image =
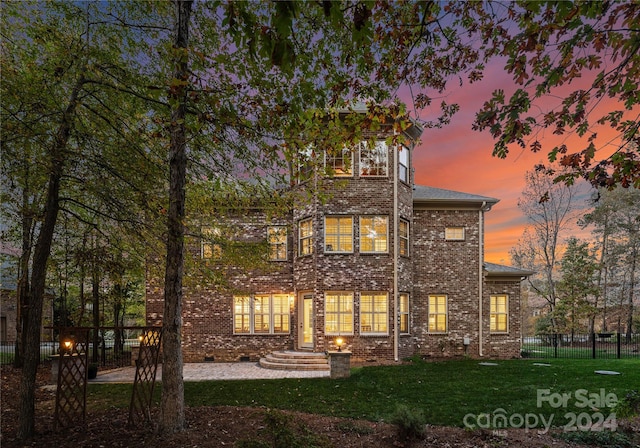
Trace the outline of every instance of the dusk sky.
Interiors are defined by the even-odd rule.
[[[575,136],[556,136],[549,129],[539,138],[547,150],[534,154],[529,150],[514,146],[506,159],[500,159],[492,156],[494,141],[488,131],[478,132],[471,129],[475,114],[494,89],[501,88],[509,95],[516,87],[509,74],[505,73],[498,63],[486,73],[484,81],[461,87],[456,86],[446,97],[446,101],[459,103],[461,108],[450,124],[441,129],[426,129],[422,135],[422,142],[414,152],[415,183],[497,198],[501,200],[486,214],[485,243],[485,261],[503,264],[510,264],[509,252],[521,236],[527,221],[516,205],[525,185],[525,173],[537,164],[546,162],[547,152],[557,144],[573,140]],[[598,146],[600,155],[611,152],[616,139],[613,137],[601,140],[612,144]],[[584,76],[581,82],[569,86],[572,90],[592,82],[592,76]],[[542,107],[546,111],[560,100],[549,98]],[[588,231],[576,229],[575,234],[583,238],[588,236]],[[588,194],[591,188],[582,181],[581,190]],[[607,110],[604,101],[597,106],[597,111]],[[434,119],[436,110],[433,117],[421,114],[421,119]],[[442,99],[436,99],[433,104],[439,104]],[[598,130],[603,134],[608,130],[603,128]]]

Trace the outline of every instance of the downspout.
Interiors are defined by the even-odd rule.
[[[394,359],[397,363],[399,359],[399,327],[398,323],[399,317],[398,284],[398,271],[399,251],[398,236],[399,216],[398,209],[399,205],[398,194],[398,157],[398,148],[394,145],[393,152],[394,154],[393,161],[394,172],[393,177],[393,195],[394,197],[393,210],[393,277],[394,317],[393,321],[394,341]]]
[[[487,203],[484,200],[479,211],[479,267],[478,271],[479,277],[479,338],[478,342],[479,346],[479,356],[483,358],[483,286],[483,260],[484,256],[483,251],[484,242],[483,229],[483,214]]]

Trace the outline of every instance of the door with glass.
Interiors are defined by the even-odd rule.
[[[314,345],[313,318],[313,297],[312,293],[302,293],[299,295],[298,310],[299,325],[298,340],[298,347],[301,349],[313,349]]]

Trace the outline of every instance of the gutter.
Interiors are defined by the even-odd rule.
[[[479,304],[479,338],[478,342],[479,346],[479,356],[484,357],[483,350],[483,266],[484,262],[483,260],[484,256],[483,251],[484,246],[483,223],[483,215],[487,202],[483,201],[479,211],[479,266],[478,270],[479,278],[479,298],[478,296]]]

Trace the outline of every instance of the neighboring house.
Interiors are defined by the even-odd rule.
[[[285,217],[274,219],[259,208],[225,215],[222,210],[211,211],[211,223],[204,222],[203,234],[217,235],[221,225],[237,230],[237,240],[269,243],[272,269],[252,270],[225,268],[227,287],[220,288],[192,269],[184,270],[189,283],[183,288],[183,355],[187,362],[255,360],[277,350],[323,352],[336,349],[336,338],[341,337],[354,358],[369,360],[397,360],[414,355],[440,357],[462,356],[506,358],[519,357],[521,340],[520,282],[531,272],[483,262],[484,215],[499,199],[412,184],[412,149],[422,130],[414,125],[404,132],[409,143],[392,147],[383,141],[391,132],[366,135],[378,139],[375,147],[364,142],[338,156],[322,156],[332,175],[316,170],[307,181],[297,183],[292,189],[302,192],[313,186],[324,196],[300,194]],[[147,323],[161,324],[163,287],[158,281],[159,275],[150,275],[147,282]],[[189,250],[199,252],[203,262],[214,266],[224,248],[203,238],[199,245],[188,243]]]

